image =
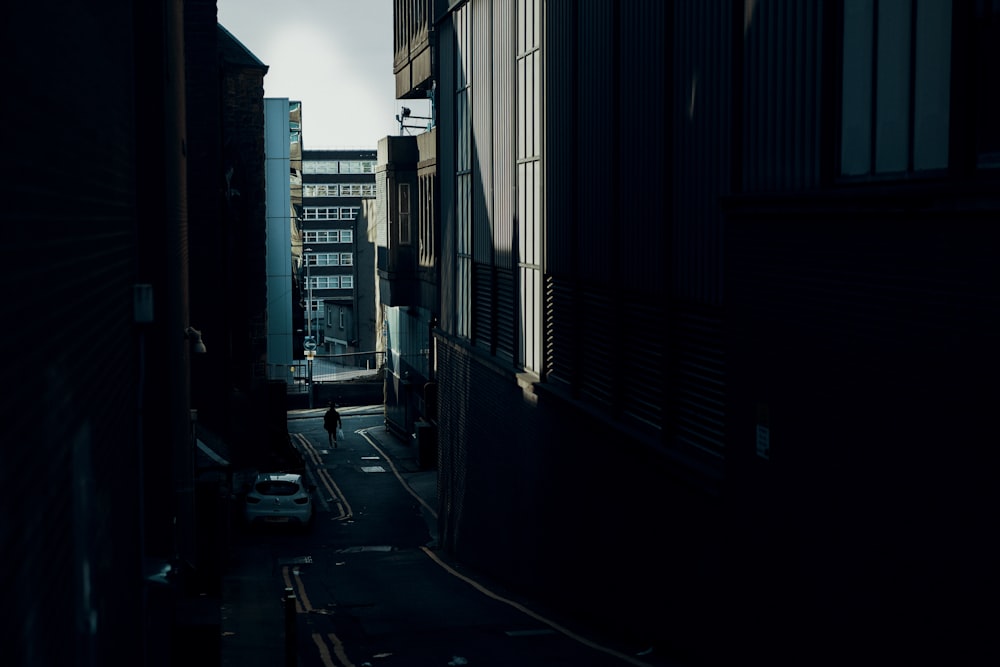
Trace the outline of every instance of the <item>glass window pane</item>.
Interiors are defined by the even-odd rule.
[[[914,99],[914,169],[945,169],[948,164],[950,89],[951,21],[951,0],[919,0],[917,5],[916,46],[916,69]]]
[[[881,0],[878,4],[877,88],[876,115],[876,171],[880,173],[900,172],[908,170],[910,129],[909,111],[910,93],[910,47],[911,29],[910,0]]]
[[[868,0],[846,0],[844,6],[844,25],[842,111],[841,168],[842,175],[860,175],[870,173],[871,130],[871,107],[873,23],[873,6]]]

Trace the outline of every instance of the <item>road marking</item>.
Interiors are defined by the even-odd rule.
[[[334,661],[326,644],[322,636],[318,633],[312,633],[311,638],[316,645],[321,659],[325,667],[338,667],[338,663]],[[333,647],[333,652],[340,661],[343,667],[355,667],[347,655],[342,641],[333,633],[328,633],[327,637],[330,643]]]
[[[380,454],[390,467],[399,482],[403,485],[404,489],[420,503],[426,510],[430,512],[434,519],[438,519],[437,511],[433,508],[421,497],[414,491],[401,475],[394,462],[376,443],[371,436],[368,436],[367,429],[355,431],[360,435]]]
[[[322,661],[325,667],[338,667],[336,663],[333,661],[329,651],[321,635],[317,633],[312,633],[311,637],[316,645]]]
[[[346,667],[355,667],[346,654],[346,652],[342,642],[334,633],[328,633],[328,637],[331,643],[334,647],[334,652],[344,665]]]
[[[342,491],[330,475],[318,453],[315,447],[305,435],[300,433],[295,433],[294,436],[313,463],[316,476],[332,498],[337,507],[335,520],[346,520],[353,517],[353,510]]]
[[[593,642],[546,618],[515,601],[503,597],[491,591],[469,577],[458,572],[445,563],[427,547],[423,546],[419,548],[434,562],[448,573],[471,586],[476,590],[488,597],[502,603],[506,604],[535,620],[544,624],[567,637],[583,645],[612,656],[637,667],[651,667],[647,663],[637,660],[630,656]]]
[[[294,573],[295,584],[294,587],[289,572],[289,566],[282,567],[282,575],[286,588],[293,588],[296,592],[296,609],[297,613],[309,613],[314,610],[306,593],[305,587],[300,577],[297,568]]]

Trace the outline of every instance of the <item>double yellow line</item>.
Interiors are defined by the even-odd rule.
[[[335,520],[346,520],[353,517],[353,510],[342,491],[330,475],[323,462],[320,454],[313,444],[302,433],[295,433],[291,435],[297,440],[306,456],[314,463],[313,467],[319,481],[329,494],[333,505],[337,509],[333,512]]]
[[[310,635],[316,647],[321,660],[325,667],[355,667],[348,657],[343,643],[335,633],[327,633],[325,640],[321,633],[315,632]],[[282,567],[282,575],[286,588],[292,588],[296,593],[296,613],[301,614],[308,614],[314,611],[303,583],[300,577],[298,568],[290,569],[287,565]],[[326,645],[329,640],[329,647]]]
[[[629,655],[594,642],[510,599],[496,594],[466,575],[460,573],[446,563],[428,547],[421,547],[421,551],[433,562],[450,575],[466,583],[485,596],[508,606],[578,643],[635,667],[649,667],[649,664]],[[339,514],[336,518],[343,520],[352,517],[352,511],[346,498],[326,469],[318,451],[303,434],[296,433],[292,435],[298,440],[306,454],[312,461],[318,477],[337,505]],[[327,633],[326,639],[319,633],[313,633],[312,637],[325,667],[356,667],[348,658],[342,642],[334,633]],[[283,566],[283,573],[286,586],[297,591],[297,613],[309,613],[314,612],[297,569],[289,571],[288,566]],[[436,518],[437,511],[425,502],[407,483],[391,459],[368,434],[365,429],[357,432],[377,451],[406,490],[426,509]],[[326,641],[332,646],[332,654],[327,645]]]

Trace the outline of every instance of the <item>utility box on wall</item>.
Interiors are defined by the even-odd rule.
[[[419,465],[422,470],[437,469],[437,426],[429,422],[418,420],[415,424],[415,430],[414,437],[418,452],[418,459]]]

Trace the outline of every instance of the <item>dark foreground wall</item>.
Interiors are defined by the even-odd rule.
[[[709,639],[719,624],[717,602],[724,584],[718,576],[722,562],[722,505],[710,477],[672,464],[640,438],[612,428],[602,415],[539,386],[536,393],[519,385],[514,373],[439,338],[440,428],[439,488],[443,546],[527,594],[537,596],[586,619],[635,639],[682,651]]]
[[[735,212],[728,235],[731,311],[731,450],[745,455],[733,463],[733,482],[757,510],[744,513],[745,535],[769,546],[754,553],[767,579],[795,582],[794,592],[775,599],[783,608],[809,611],[795,619],[802,642],[822,640],[850,614],[854,640],[884,647],[906,644],[919,627],[919,650],[970,651],[985,634],[978,608],[985,603],[980,580],[996,553],[981,533],[997,505],[995,433],[1000,355],[995,338],[1000,319],[999,235],[986,212],[975,212],[972,200],[958,207],[950,196],[930,197],[924,187],[900,199],[852,203],[847,211],[834,200],[811,210],[768,211],[746,202]],[[758,424],[769,427],[771,450],[768,462],[753,454]],[[892,631],[884,625],[885,618],[897,619]]]

